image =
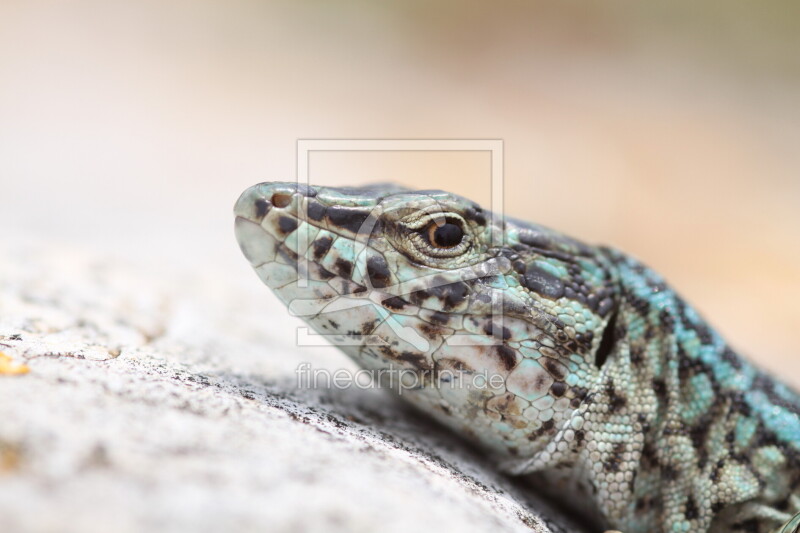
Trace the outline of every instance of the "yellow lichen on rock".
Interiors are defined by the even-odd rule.
[[[28,366],[23,364],[15,363],[11,357],[0,351],[0,375],[18,375],[27,374],[30,370]]]
[[[16,470],[19,466],[21,461],[20,452],[19,448],[14,445],[0,441],[0,475]]]

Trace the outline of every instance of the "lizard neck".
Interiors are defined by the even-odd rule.
[[[614,349],[602,369],[593,393],[587,398],[585,418],[594,434],[578,454],[595,490],[598,505],[614,527],[632,531],[670,530],[697,531],[751,524],[753,531],[769,531],[796,511],[800,470],[800,445],[799,396],[749,364],[726,345],[723,339],[651,269],[620,253],[606,249],[618,271],[620,292]]]

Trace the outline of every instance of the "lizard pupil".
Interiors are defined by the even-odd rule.
[[[464,234],[462,228],[457,223],[447,222],[445,224],[439,225],[434,223],[429,226],[429,239],[432,244],[439,248],[451,248],[458,245],[462,240]]]

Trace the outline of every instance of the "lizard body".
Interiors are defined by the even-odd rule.
[[[538,473],[550,492],[596,517],[604,525],[629,533],[666,531],[770,533],[800,512],[800,396],[739,356],[658,274],[631,257],[611,248],[590,246],[539,225],[511,219],[501,220],[467,199],[441,191],[413,191],[386,185],[352,188],[324,188],[277,182],[258,184],[244,192],[235,206],[237,240],[261,279],[296,313],[320,333],[331,335],[340,348],[364,368],[376,371],[399,369],[413,378],[413,388],[387,374],[378,376],[417,407],[496,455],[506,470],[516,474]]]

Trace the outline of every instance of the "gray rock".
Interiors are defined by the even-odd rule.
[[[161,266],[139,269],[66,249],[18,244],[5,246],[0,272],[0,347],[5,365],[0,377],[0,532],[299,531],[362,532],[437,531],[536,532],[578,530],[543,520],[554,513],[518,483],[498,473],[491,462],[384,391],[367,388],[298,388],[296,369],[304,361],[315,369],[355,369],[350,361],[331,347],[296,347],[294,332],[300,322],[286,315],[284,309],[254,277],[230,282],[230,273],[169,272]]]

